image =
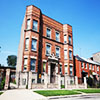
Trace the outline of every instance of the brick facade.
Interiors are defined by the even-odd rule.
[[[75,76],[79,77],[77,78],[89,77],[91,75],[95,76],[98,80],[99,79],[100,73],[100,64],[89,59],[87,59],[80,57],[78,55],[74,57],[74,62],[75,70],[74,68],[75,72]]]
[[[68,25],[69,24],[64,24],[64,25],[47,16],[43,14],[42,13],[40,9],[32,5],[28,6],[27,6],[23,24],[24,28],[22,28],[20,45],[19,48],[18,53],[17,70],[21,68],[21,72],[26,72],[31,71],[31,59],[35,59],[36,61],[35,65],[35,69],[34,73],[37,73],[38,80],[41,80],[41,76],[44,72],[43,71],[43,66],[44,62],[46,64],[45,73],[49,75],[49,73],[52,73],[48,70],[52,70],[51,66],[55,66],[54,72],[56,72],[56,74],[54,75],[60,74],[65,75],[65,74],[73,76],[74,74],[73,56],[73,41],[72,26]],[[37,41],[36,46],[36,51],[32,50],[32,39],[34,39]],[[50,56],[46,55],[46,45],[49,44],[50,46]],[[34,31],[33,26],[33,21],[36,21],[37,23],[37,30]],[[51,30],[50,38],[47,37],[47,28]],[[24,62],[25,57],[27,59],[26,70],[24,71],[24,66],[25,60]],[[29,39],[28,45],[28,49],[26,51],[26,39]],[[59,41],[56,40],[56,32],[59,33]],[[58,48],[59,53],[59,57],[56,56],[56,48]],[[64,51],[66,49],[66,58],[65,60]],[[65,73],[65,67],[66,65],[66,69],[67,73]],[[22,63],[20,60],[22,57]],[[64,36],[66,37],[64,40]],[[61,65],[61,69],[60,71],[60,67]],[[63,42],[66,41],[66,43]],[[50,68],[48,67],[49,65],[50,67]],[[20,51],[21,48],[21,53]]]

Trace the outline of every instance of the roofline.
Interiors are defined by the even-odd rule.
[[[60,22],[46,15],[42,13],[42,15],[43,15],[53,20],[62,25],[66,25],[64,24],[63,24]],[[31,6],[35,7],[41,11],[41,9],[33,5],[27,5],[26,8],[30,6]],[[72,27],[70,24],[66,24],[68,25]]]
[[[100,53],[100,51],[99,51],[95,53],[93,53],[93,55],[99,53]]]
[[[75,57],[77,57],[77,56],[80,57],[81,59],[84,60],[84,61],[79,60],[76,58],[78,61],[81,61],[81,62],[86,62],[86,63],[93,64],[93,65],[99,65],[100,66],[100,63],[91,60],[92,62],[88,61],[88,59],[85,58],[83,58],[77,55]],[[86,60],[87,60],[87,61]],[[93,63],[92,63],[93,62]]]

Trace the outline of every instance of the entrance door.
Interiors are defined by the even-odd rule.
[[[51,71],[50,75],[51,73],[50,78],[50,83],[54,83],[55,81],[55,64],[51,64]]]

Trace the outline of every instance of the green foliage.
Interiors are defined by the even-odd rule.
[[[28,89],[28,85],[26,85],[26,89]]]
[[[7,62],[8,66],[16,67],[14,66],[16,66],[17,58],[15,55],[10,55],[9,57],[8,55]]]
[[[89,87],[93,87],[94,83],[92,78],[90,77],[88,77],[87,82],[87,83]]]
[[[61,88],[65,88],[65,85],[61,85]]]
[[[2,93],[4,92],[0,92],[0,96]]]
[[[81,94],[73,90],[41,90],[39,91],[33,91],[35,92],[45,96],[55,96],[66,95],[70,95],[79,94]]]
[[[86,93],[100,93],[100,89],[84,89],[80,90],[76,90],[78,91]]]
[[[13,83],[16,84],[16,80],[15,79]]]
[[[6,78],[4,76],[4,78],[1,82],[0,86],[0,90],[4,89],[5,81]]]

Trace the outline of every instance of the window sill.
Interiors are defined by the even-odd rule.
[[[35,50],[31,49],[32,52],[37,52],[37,50]]]
[[[28,49],[25,49],[25,51],[28,51]]]
[[[47,57],[51,55],[50,54],[46,54]]]
[[[32,73],[35,73],[35,70],[31,70]]]

